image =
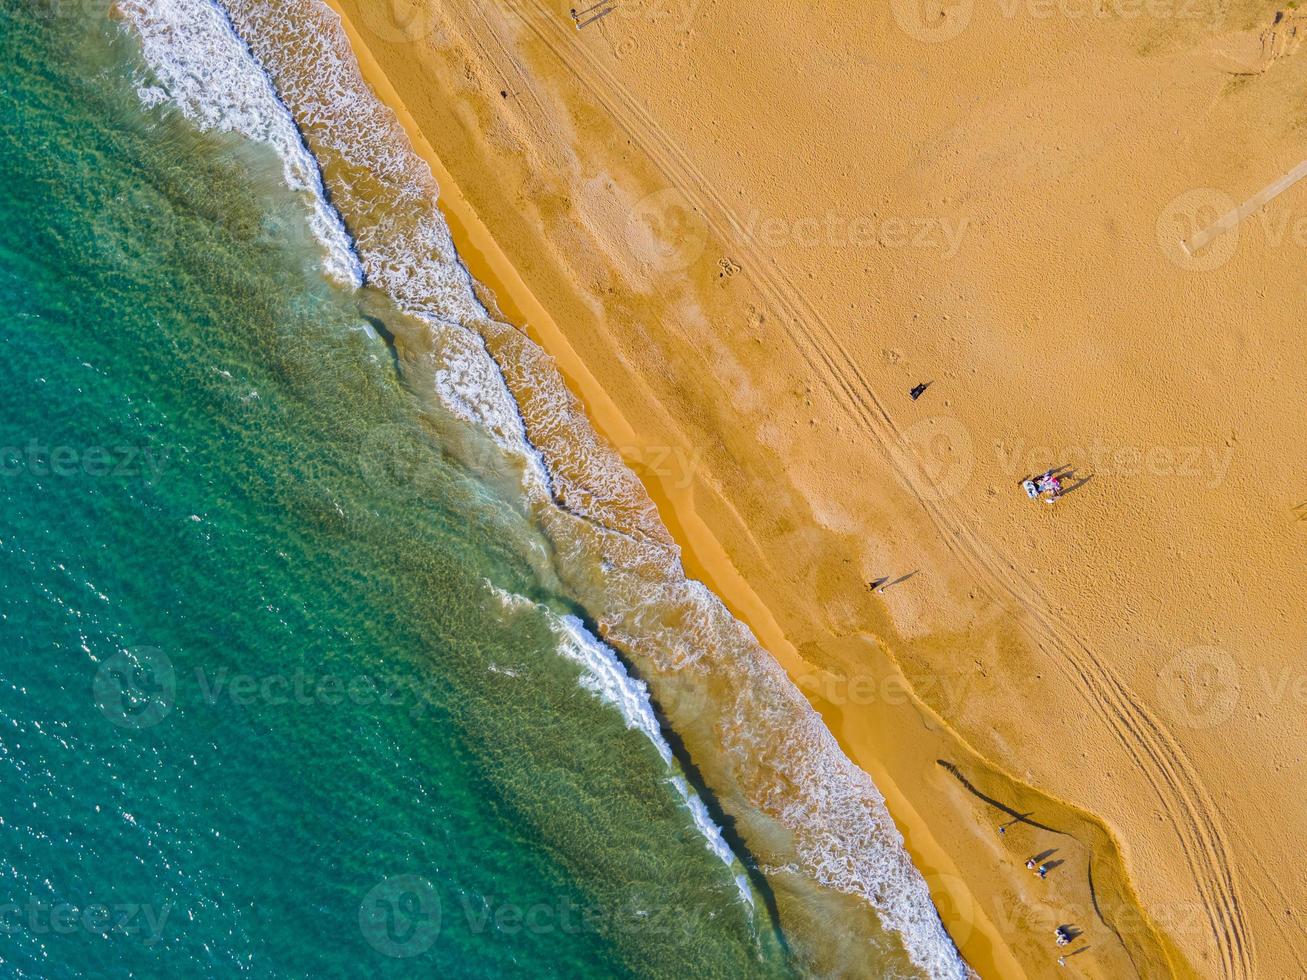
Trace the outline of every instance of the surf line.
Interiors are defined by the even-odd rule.
[[[1214,223],[1194,236],[1190,241],[1182,241],[1182,246],[1189,255],[1193,256],[1221,235],[1235,228],[1238,224],[1296,183],[1307,175],[1307,159],[1297,166],[1250,197],[1237,207],[1224,214]]]

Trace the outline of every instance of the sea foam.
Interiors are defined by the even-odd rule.
[[[581,668],[579,685],[618,711],[628,728],[644,735],[673,774],[668,778],[709,850],[731,870],[742,901],[753,907],[753,895],[738,859],[727,843],[703,801],[691,788],[674,759],[671,747],[663,733],[653,708],[647,685],[631,675],[614,650],[589,632],[582,621],[573,615],[557,615],[545,607],[487,582],[487,586],[505,611],[531,610],[543,616],[558,641],[557,653]]]
[[[280,101],[271,84],[231,26],[222,8],[203,0],[122,0],[116,8],[134,27],[155,77],[138,82],[137,91],[145,106],[173,105],[203,129],[237,133],[272,146],[282,161],[285,180],[291,188],[304,193],[310,207],[310,227],[325,251],[325,269],[339,282],[358,287],[363,275],[339,215],[328,204],[317,163],[304,145],[288,110]]]
[[[146,104],[169,98],[201,126],[238,131],[273,144],[284,155],[288,184],[314,194],[315,230],[336,248],[344,238],[317,176],[330,188],[332,204],[352,233],[353,258],[367,279],[431,331],[427,359],[438,400],[453,414],[484,429],[506,455],[522,459],[522,491],[552,545],[557,575],[604,629],[604,644],[578,621],[551,615],[560,654],[582,665],[581,683],[647,737],[674,772],[669,776],[711,851],[740,869],[702,803],[682,782],[643,681],[631,677],[611,647],[619,647],[652,679],[693,671],[696,685],[713,684],[716,745],[732,788],[719,796],[746,832],[755,812],[789,830],[795,852],[779,867],[867,903],[900,939],[914,965],[932,977],[971,975],[944,928],[876,786],[848,757],[778,664],[709,589],[685,576],[678,551],[635,475],[593,430],[550,358],[519,331],[494,319],[482,305],[437,206],[438,186],[391,111],[365,85],[337,16],[318,0],[226,0],[225,11],[203,0],[123,0],[158,80],[140,86]],[[748,881],[737,873],[743,897]]]

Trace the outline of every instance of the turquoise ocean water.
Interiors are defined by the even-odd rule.
[[[0,41],[6,58],[0,114],[0,639],[0,971],[15,976],[704,976],[968,977],[876,786],[853,764],[783,670],[707,588],[690,578],[642,485],[594,431],[547,355],[501,318],[463,266],[435,201],[440,190],[391,114],[364,83],[334,13],[313,0],[0,0]]]
[[[137,47],[97,3],[1,2],[0,159],[0,640],[0,971],[11,976],[770,976],[791,969],[764,895],[712,847],[658,745],[587,685],[578,612],[541,571],[548,545],[503,489],[471,476],[430,437],[433,408],[416,400],[375,328],[389,316],[384,299],[339,288],[325,279],[302,201],[283,184],[281,163],[266,145],[198,130],[177,114],[143,107],[133,84],[142,70]],[[404,451],[378,456],[376,432]]]

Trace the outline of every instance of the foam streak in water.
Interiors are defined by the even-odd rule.
[[[753,905],[752,894],[736,858],[702,800],[690,787],[675,762],[671,748],[663,734],[652,705],[646,683],[631,676],[615,652],[590,633],[579,619],[571,615],[558,616],[536,603],[486,583],[505,610],[520,611],[531,609],[545,616],[550,629],[558,639],[558,653],[581,667],[580,685],[620,713],[628,729],[638,731],[646,736],[666,765],[675,771],[670,780],[690,815],[695,827],[705,840],[708,849],[736,874],[736,884],[745,903]]]
[[[437,188],[429,174],[412,168],[402,129],[390,118],[370,112],[369,103],[350,100],[351,87],[362,86],[356,71],[329,46],[318,51],[324,76],[314,80],[318,90],[295,92],[302,115],[294,118],[250,45],[233,27],[231,15],[271,18],[276,12],[266,4],[223,7],[209,0],[122,0],[121,11],[139,36],[154,78],[140,82],[138,92],[145,105],[172,104],[203,129],[238,133],[272,146],[281,157],[287,184],[310,195],[312,227],[327,253],[327,270],[338,280],[358,287],[365,277],[431,330],[431,369],[439,399],[453,414],[488,431],[503,451],[521,459],[525,493],[535,499],[552,495],[550,476],[526,436],[517,407],[481,335],[466,322],[488,317],[456,252],[436,204]],[[319,162],[306,146],[300,129],[321,136],[316,152],[342,158],[343,148],[368,149],[361,168],[410,206],[389,214],[363,206],[372,220],[359,222],[351,241],[343,220],[361,199],[349,181],[337,182],[335,204],[328,204]],[[314,118],[332,117],[333,127],[314,126]]]
[[[366,276],[432,330],[427,355],[439,398],[452,412],[485,428],[508,455],[525,459],[523,489],[550,544],[558,576],[603,628],[605,639],[629,657],[654,682],[690,670],[715,696],[698,725],[712,717],[715,743],[702,748],[723,760],[710,783],[744,835],[770,821],[785,827],[793,842],[792,863],[806,879],[864,901],[899,938],[913,965],[933,978],[968,976],[875,785],[847,756],[774,659],[706,587],[687,578],[672,541],[638,480],[594,431],[549,358],[521,332],[493,320],[481,305],[436,204],[438,187],[396,120],[365,84],[337,16],[317,0],[224,0],[233,25],[272,79],[322,168],[334,202],[350,227]],[[673,761],[642,682],[630,677],[613,650],[589,634],[578,620],[552,616],[559,652],[583,666],[583,686],[620,710],[629,727],[641,730],[670,765]],[[723,857],[714,836],[702,827],[709,847]],[[707,816],[686,799],[692,816]],[[184,0],[154,0],[166,7]]]

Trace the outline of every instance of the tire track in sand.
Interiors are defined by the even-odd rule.
[[[1008,611],[1024,613],[1021,622],[1076,683],[1092,710],[1109,728],[1152,787],[1176,835],[1199,894],[1224,978],[1245,980],[1254,974],[1255,955],[1231,867],[1229,840],[1216,818],[1215,804],[1179,743],[1107,664],[1040,600],[1035,584],[983,542],[955,509],[938,500],[906,449],[902,433],[854,359],[810,303],[751,242],[743,224],[717,190],[610,73],[578,45],[576,31],[567,32],[549,7],[537,0],[520,0],[514,5],[522,20],[608,111],[614,122],[641,148],[719,238],[736,245],[760,291],[782,315],[781,324],[815,375],[833,382],[831,393],[852,421],[880,445],[900,479],[908,486],[954,555]]]

